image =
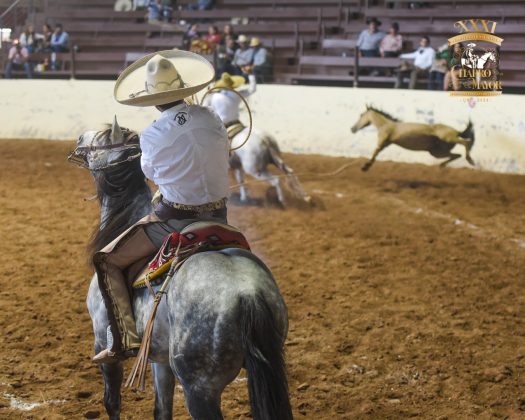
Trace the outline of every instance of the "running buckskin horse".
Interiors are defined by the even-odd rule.
[[[246,368],[252,415],[257,420],[292,420],[284,358],[284,342],[288,327],[287,308],[270,270],[254,255],[243,249],[232,248],[219,251],[205,251],[191,255],[171,279],[165,297],[160,301],[151,337],[149,356],[152,366],[155,395],[154,419],[172,419],[175,380],[182,384],[187,408],[193,419],[223,419],[220,406],[223,389],[236,378],[242,367]],[[100,224],[95,231],[90,248],[92,254],[111,241],[144,216],[151,212],[151,193],[141,169],[139,138],[134,132],[119,127],[115,120],[113,127],[104,131],[86,131],[78,140],[76,149],[70,156],[70,161],[88,169],[93,175],[101,208]],[[92,319],[95,338],[95,354],[107,346],[108,317],[95,274],[90,285],[87,300],[88,309]],[[110,420],[120,419],[123,364],[119,362],[110,364],[100,364],[105,383],[104,404]],[[143,335],[154,301],[151,291],[144,287],[133,291],[134,314],[139,334]],[[154,293],[160,289],[153,285]]]
[[[459,158],[460,154],[450,152],[458,144],[465,147],[465,157],[471,165],[475,164],[470,155],[475,139],[473,126],[470,119],[466,129],[462,132],[443,124],[404,123],[385,112],[371,106],[367,105],[365,111],[361,114],[359,119],[351,129],[352,134],[372,124],[378,129],[378,144],[370,160],[361,169],[366,172],[372,166],[380,152],[392,143],[409,150],[420,151],[426,151],[436,158],[449,158],[439,165],[443,168],[449,163]]]

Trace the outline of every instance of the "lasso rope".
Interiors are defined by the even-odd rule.
[[[223,90],[227,90],[232,92],[236,94],[240,98],[244,104],[248,112],[249,118],[249,130],[245,140],[238,146],[234,148],[230,148],[230,153],[241,148],[246,144],[250,137],[252,130],[253,125],[252,114],[248,103],[244,97],[238,92],[234,89],[225,87],[215,87],[210,89],[205,93],[201,99],[201,106],[204,102],[204,99],[211,93]]]
[[[297,177],[302,176],[313,176],[317,178],[322,178],[334,176],[338,175],[348,168],[355,165],[361,162],[354,161],[343,165],[336,170],[332,172],[320,174],[308,172],[305,172],[297,174],[292,174]],[[255,184],[256,183],[267,182],[267,180],[254,180],[233,185],[228,188],[235,189],[245,185]],[[291,174],[284,174],[282,175],[274,175],[275,178],[286,178]]]

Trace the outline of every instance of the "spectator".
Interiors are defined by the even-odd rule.
[[[216,76],[219,77],[223,73],[231,73],[236,71],[232,63],[233,58],[238,47],[233,37],[227,35],[224,40],[224,45],[219,46],[218,55],[218,59],[217,72]]]
[[[211,25],[208,28],[208,33],[203,38],[203,40],[207,42],[210,46],[210,50],[214,50],[216,46],[220,44],[221,40],[221,35],[218,30],[217,26]]]
[[[460,85],[459,80],[457,76],[459,70],[456,66],[460,65],[463,52],[463,43],[454,44],[452,55],[449,59],[448,66],[448,72],[445,74],[443,90],[448,90],[452,84],[452,89],[456,91],[460,89]]]
[[[35,41],[35,51],[38,52],[47,52],[51,51],[51,38],[53,34],[53,30],[51,26],[48,24],[44,24],[43,26],[43,30],[42,37],[37,37]]]
[[[214,0],[198,0],[197,3],[191,4],[188,6],[189,10],[209,10],[213,8],[214,4]]]
[[[147,18],[149,23],[157,23],[161,21],[170,22],[172,13],[171,2],[167,2],[164,0],[150,0],[148,7],[148,13]]]
[[[54,33],[51,37],[51,50],[54,52],[69,52],[69,34],[63,30],[62,24],[58,23],[55,27]]]
[[[432,65],[429,72],[428,87],[429,90],[443,90],[445,74],[447,73],[448,69],[447,67],[449,59],[449,49],[447,43],[438,48],[438,49],[433,60]]]
[[[379,49],[380,44],[382,40],[385,36],[385,32],[378,31],[378,27],[382,24],[379,20],[375,18],[371,18],[367,20],[368,29],[363,30],[360,34],[358,38],[357,45],[360,51],[360,55],[363,57],[379,57],[380,54]]]
[[[432,65],[435,54],[434,49],[430,45],[430,40],[428,36],[423,36],[420,41],[420,47],[415,51],[411,53],[401,54],[399,58],[406,59],[412,59],[414,60],[413,64],[405,63],[399,68],[396,82],[394,88],[400,88],[402,84],[403,78],[406,74],[410,75],[409,89],[413,89],[415,88],[418,76],[423,75],[428,75],[428,72]]]
[[[32,79],[32,73],[30,64],[28,60],[29,55],[28,48],[21,46],[19,40],[15,39],[12,46],[9,51],[5,71],[5,78],[9,80],[12,76],[12,70],[25,70],[28,79]]]
[[[190,50],[192,42],[195,40],[200,38],[200,34],[198,30],[198,25],[196,24],[191,24],[185,34],[183,36],[183,48],[187,50]]]
[[[391,26],[387,35],[381,40],[380,47],[380,51],[381,57],[398,57],[401,52],[403,42],[402,35],[399,34],[399,24],[395,21]]]
[[[28,25],[25,30],[20,36],[19,42],[21,46],[27,48],[28,52],[31,53],[35,52],[38,42],[38,40],[43,38],[43,35],[35,33],[34,26],[32,25]]]
[[[238,75],[244,74],[242,68],[246,66],[250,66],[253,62],[253,58],[254,50],[248,47],[248,38],[244,35],[239,35],[238,40],[239,47],[236,51],[233,59],[231,64],[235,67],[233,74]]]
[[[273,72],[273,68],[271,63],[269,54],[266,48],[262,44],[259,38],[255,37],[250,41],[250,46],[253,51],[253,57],[252,64],[243,68],[245,73],[253,73],[256,79],[257,83],[263,83],[271,80]]]
[[[237,37],[235,33],[234,32],[233,26],[230,24],[226,24],[223,29],[221,44],[224,45],[225,43],[226,37],[232,37],[234,40],[235,41]]]

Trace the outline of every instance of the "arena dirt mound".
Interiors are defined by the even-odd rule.
[[[289,306],[290,329],[286,347],[293,409],[297,419],[395,419],[411,417],[428,419],[525,418],[524,384],[525,360],[524,314],[525,188],[523,177],[491,174],[473,171],[379,162],[365,175],[359,169],[361,161],[334,177],[317,180],[311,176],[300,179],[307,191],[325,202],[325,211],[230,205],[230,221],[244,231],[256,253],[270,265]],[[2,141],[0,159],[1,270],[0,283],[2,345],[0,349],[0,419],[63,419],[104,418],[102,378],[92,362],[92,329],[84,302],[91,273],[86,261],[85,245],[98,216],[98,202],[83,200],[95,193],[89,174],[66,163],[67,152],[74,147],[72,142]],[[222,396],[225,418],[250,418],[245,377],[238,378]],[[123,420],[152,418],[153,396],[151,385],[145,393],[126,390],[123,394]],[[297,173],[328,173],[348,163],[350,159],[288,155],[284,156]],[[175,396],[175,418],[187,418],[180,387]],[[265,202],[266,185],[250,185],[252,196]]]

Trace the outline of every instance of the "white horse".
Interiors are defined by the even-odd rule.
[[[248,174],[258,180],[267,182],[276,189],[278,199],[281,205],[285,206],[285,198],[279,177],[285,176],[288,185],[297,198],[309,202],[311,197],[304,191],[293,171],[282,159],[278,144],[274,138],[268,134],[254,129],[248,141],[239,149],[233,152],[230,159],[230,166],[234,173],[240,189],[240,198],[241,202],[247,202],[249,199],[247,189],[245,183],[245,174]],[[231,147],[234,149],[242,144],[246,139],[249,129],[246,128],[232,138]],[[268,164],[273,164],[284,174],[280,176],[273,175],[268,169]]]

